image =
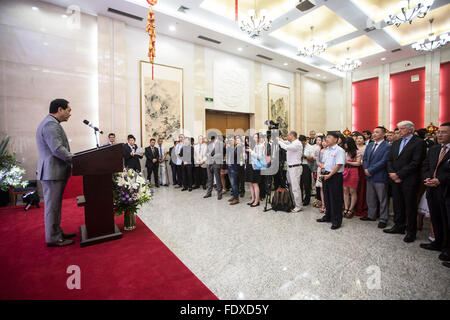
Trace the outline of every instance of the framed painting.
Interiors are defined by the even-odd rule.
[[[268,83],[268,113],[269,119],[279,124],[280,135],[287,135],[289,128],[289,121],[290,99],[290,88],[288,87],[270,83]]]
[[[183,77],[183,69],[176,67],[158,64],[154,63],[154,78],[152,81],[152,64],[145,61],[140,61],[140,101],[141,141],[142,145],[147,145],[151,138],[161,138],[166,142],[171,139],[173,134],[177,134],[184,128],[184,110]]]

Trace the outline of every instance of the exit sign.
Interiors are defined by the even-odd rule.
[[[209,102],[213,102],[213,98],[205,97],[205,101]]]

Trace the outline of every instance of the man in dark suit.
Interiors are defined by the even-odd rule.
[[[450,172],[445,164],[450,161],[450,121],[441,125],[437,133],[438,143],[431,147],[424,163],[424,183],[427,188],[426,195],[435,237],[435,241],[428,243],[419,245],[425,249],[439,251],[443,251],[438,258],[443,261],[450,261],[450,239],[447,209],[445,203],[446,182],[450,174]]]
[[[179,156],[182,160],[182,172],[183,188],[180,190],[183,191],[187,190],[190,192],[192,191],[193,179],[194,152],[194,148],[192,144],[191,139],[186,137],[183,142],[183,145],[180,151]]]
[[[394,227],[382,231],[392,234],[403,234],[407,231],[404,241],[408,243],[415,241],[417,229],[417,213],[418,205],[417,200],[421,171],[421,167],[426,154],[426,146],[424,141],[418,137],[414,135],[414,124],[409,121],[402,121],[397,124],[399,131],[399,139],[394,142],[388,156],[387,167],[393,194],[394,214]]]
[[[213,186],[215,176],[217,186],[218,200],[222,200],[222,190],[223,188],[220,175],[220,169],[223,163],[223,147],[224,145],[222,141],[217,141],[215,136],[211,136],[211,141],[208,145],[207,150],[207,170],[208,180],[207,193],[203,198],[211,197]]]
[[[71,174],[71,163],[73,155],[70,151],[68,140],[63,128],[60,123],[68,120],[71,115],[71,108],[68,101],[63,99],[55,99],[50,104],[49,113],[40,124],[36,133],[36,140],[39,157],[37,171],[37,179],[40,180],[43,189],[45,208],[45,239],[48,247],[60,247],[70,245],[75,242],[69,238],[75,237],[75,233],[68,234],[64,233],[60,225],[61,219],[61,214],[62,198],[67,181]]]
[[[135,143],[135,137],[131,134],[127,136],[128,143],[123,145],[123,150],[124,166],[128,169],[132,169],[138,172],[142,171],[141,170],[140,159],[144,158],[143,157],[143,154],[137,152],[138,147]]]
[[[366,177],[366,183],[367,187],[366,198],[368,206],[368,216],[359,219],[363,221],[376,221],[377,208],[378,208],[377,204],[380,203],[380,220],[378,226],[378,228],[382,229],[386,227],[389,215],[388,212],[388,197],[387,193],[388,189],[388,179],[389,179],[386,168],[387,159],[391,148],[391,145],[386,141],[384,139],[386,132],[386,128],[379,126],[374,129],[372,137],[374,141],[367,146],[363,158],[363,166]]]
[[[159,187],[159,179],[158,175],[159,165],[159,150],[155,147],[155,143],[156,141],[153,137],[150,141],[150,146],[146,148],[145,149],[146,164],[147,172],[147,179],[150,183],[152,172],[154,175],[155,185],[158,189]]]
[[[444,171],[448,173],[447,174],[445,178],[444,176],[443,186],[444,184],[443,190],[445,201],[445,206],[447,218],[447,228],[449,236],[450,234],[450,160],[448,159],[442,166],[444,167]],[[444,261],[443,264],[445,267],[450,268],[450,261]],[[447,148],[449,147],[447,144]],[[447,153],[449,152],[448,150]]]
[[[172,183],[174,186],[178,184],[179,184],[179,180],[177,176],[176,162],[176,158],[175,151],[174,151],[176,147],[179,142],[176,140],[175,139],[174,144],[169,150],[170,161],[169,162],[171,168],[172,174]]]

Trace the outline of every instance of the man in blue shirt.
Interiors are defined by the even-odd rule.
[[[337,143],[339,136],[337,132],[328,132],[327,137],[327,149],[324,154],[323,161],[320,165],[322,169],[323,187],[324,198],[326,210],[325,214],[321,219],[317,219],[317,222],[331,222],[332,226],[331,229],[334,230],[340,228],[342,221],[343,195],[343,176],[342,174],[346,160],[346,154],[344,150],[336,144]]]
[[[368,206],[368,216],[360,219],[364,221],[376,221],[377,207],[377,202],[380,202],[380,220],[377,228],[386,228],[389,215],[388,212],[388,197],[387,193],[388,189],[388,176],[386,168],[387,159],[391,146],[384,138],[387,130],[383,127],[379,126],[374,129],[372,136],[373,142],[370,142],[366,149],[363,158],[363,166],[366,177],[367,190],[366,194],[366,198]]]

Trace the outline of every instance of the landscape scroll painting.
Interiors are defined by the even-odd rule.
[[[290,88],[288,87],[278,85],[269,83],[268,86],[268,103],[269,111],[268,109],[269,119],[279,124],[280,135],[287,135],[289,128],[289,120],[290,98]]]

